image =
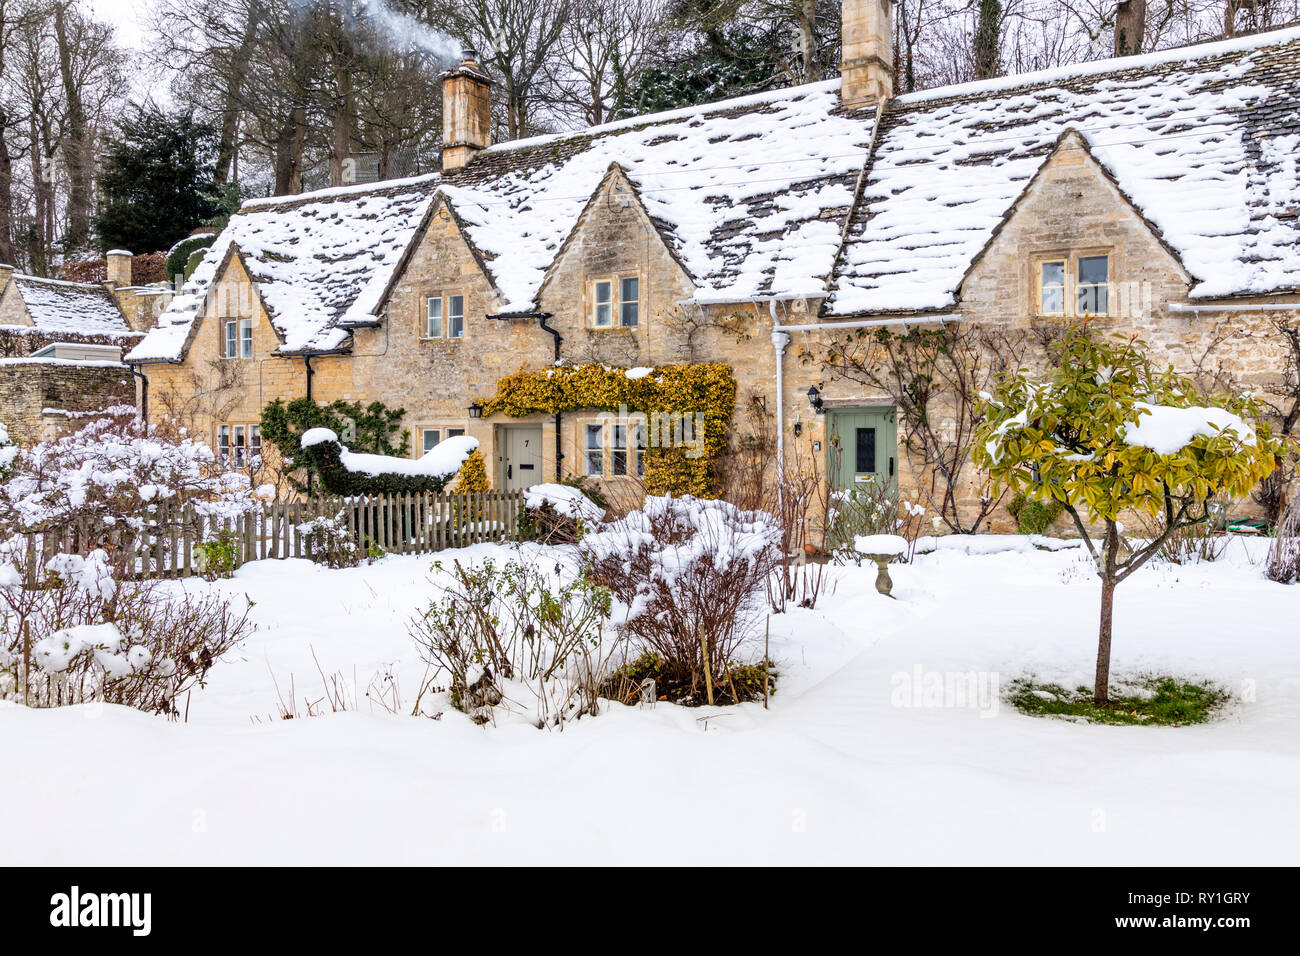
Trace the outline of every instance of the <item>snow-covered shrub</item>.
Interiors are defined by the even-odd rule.
[[[311,559],[332,568],[354,567],[360,563],[362,555],[351,534],[343,511],[333,516],[321,515],[296,526]]]
[[[85,416],[68,435],[5,455],[10,458],[9,474],[0,481],[0,536],[25,533],[60,535],[75,533],[78,552],[97,546],[113,546],[117,535],[159,531],[156,505],[195,503],[229,517],[251,506],[247,480],[243,476],[222,474],[215,464],[213,452],[170,423],[147,425],[140,421],[133,406],[115,406]],[[180,522],[181,508],[168,508],[169,520]]]
[[[706,667],[703,646],[707,646],[707,678],[717,685],[726,680],[728,669],[756,629],[769,578],[778,567],[781,529],[775,518],[763,511],[742,511],[728,502],[687,497],[647,497],[644,507],[585,536],[579,544],[589,578],[608,587],[621,606],[614,615],[618,625],[644,651],[657,655],[662,661],[660,688],[697,703],[706,692]]]
[[[571,485],[550,483],[537,485],[525,490],[523,506],[518,517],[520,539],[550,544],[571,544],[577,542],[586,531],[598,525],[605,515],[605,509],[594,501],[578,488]]]
[[[1266,573],[1271,580],[1286,584],[1300,582],[1300,497],[1292,499],[1280,519],[1275,536],[1270,546],[1267,560]]]
[[[247,604],[240,610],[222,596],[195,594],[147,581],[117,581],[107,555],[98,549],[87,555],[52,554],[25,548],[18,538],[0,546],[0,698],[34,706],[57,706],[95,701],[122,704],[153,713],[178,716],[183,695],[203,682],[212,664],[242,641],[252,629]]]
[[[534,562],[508,561],[500,565],[490,560],[476,566],[434,563],[432,578],[440,593],[410,625],[410,632],[432,670],[431,683],[448,690],[452,704],[482,724],[494,719],[497,705],[523,710],[528,720],[539,727],[562,726],[566,721],[597,712],[600,686],[621,663],[620,641],[605,628],[612,602],[608,590],[557,565],[551,572]]]

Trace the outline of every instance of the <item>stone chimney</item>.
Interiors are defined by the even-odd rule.
[[[842,0],[842,30],[841,99],[844,106],[854,107],[887,99],[893,95],[894,61],[893,52],[893,0]]]
[[[448,172],[464,167],[476,152],[490,145],[491,131],[491,81],[477,61],[476,51],[466,48],[463,53],[463,60],[457,67],[442,74],[443,92],[443,133],[442,170]]]
[[[106,252],[106,281],[118,287],[125,287],[131,285],[132,252],[116,249]]]

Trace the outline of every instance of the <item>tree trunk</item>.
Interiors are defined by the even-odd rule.
[[[802,73],[801,82],[806,83],[811,82],[816,79],[815,72],[815,37],[817,10],[816,5],[816,0],[802,0],[799,7],[797,19],[801,45],[801,65]]]
[[[1116,7],[1114,33],[1114,54],[1117,58],[1141,53],[1144,40],[1147,0],[1120,0]]]
[[[277,136],[275,148],[275,195],[288,195],[301,193],[302,155],[305,132],[305,108],[296,106],[290,112]]]
[[[1115,581],[1104,578],[1102,582],[1099,636],[1095,676],[1094,703],[1099,706],[1108,704],[1109,677],[1112,637],[1113,602],[1115,589]]]
[[[1000,49],[1002,18],[1002,6],[999,0],[979,0],[977,21],[974,39],[973,62],[975,79],[980,80],[995,78],[1001,75],[1000,58]]]
[[[68,231],[65,237],[65,247],[70,250],[79,250],[85,247],[89,239],[90,206],[89,153],[87,138],[87,122],[79,84],[73,70],[71,44],[66,25],[66,5],[58,2],[55,6],[55,28],[60,72],[65,99],[68,140],[65,153],[69,176],[68,209]]]
[[[13,191],[13,163],[7,140],[8,114],[0,107],[0,264],[15,264],[13,217],[14,208]],[[0,57],[0,69],[4,62]]]
[[[1118,526],[1112,521],[1107,521],[1102,557],[1103,564],[1101,576],[1102,580],[1098,646],[1094,690],[1094,703],[1098,706],[1105,706],[1108,702],[1109,679],[1113,626],[1113,609],[1119,545]]]

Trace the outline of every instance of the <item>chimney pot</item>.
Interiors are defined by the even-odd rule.
[[[114,285],[123,287],[131,285],[132,252],[116,249],[106,252],[106,280]]]
[[[853,107],[889,99],[893,94],[894,63],[893,58],[893,0],[842,0],[842,31],[841,98],[843,105]]]

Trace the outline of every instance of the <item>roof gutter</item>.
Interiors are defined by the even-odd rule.
[[[1212,313],[1243,312],[1300,311],[1300,303],[1281,303],[1269,305],[1253,304],[1229,305],[1202,305],[1194,303],[1171,303],[1168,308],[1173,312],[1198,314],[1202,312]]]

